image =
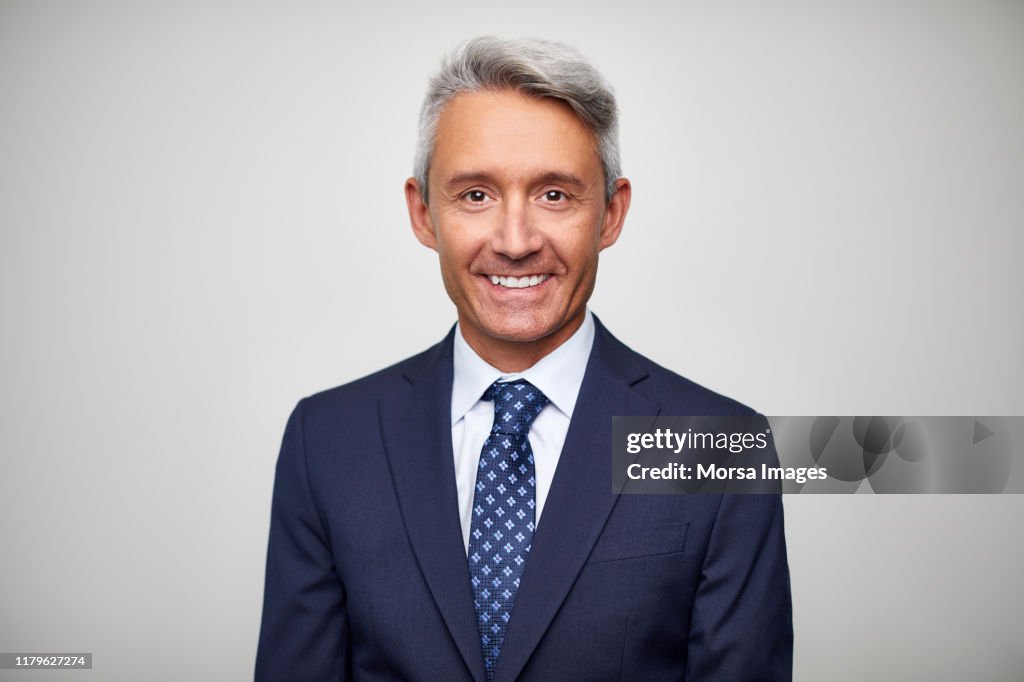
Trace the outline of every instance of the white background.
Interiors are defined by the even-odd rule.
[[[437,2],[0,2],[0,651],[94,651],[93,672],[31,674],[33,680],[241,680],[251,677],[258,632],[273,469],[284,421],[298,398],[391,364],[439,340],[455,319],[432,255],[410,233],[400,187],[411,169],[419,102],[442,54],[472,35],[553,37],[584,50],[615,85],[621,106],[624,168],[634,185],[634,205],[619,243],[604,254],[592,308],[620,339],[664,365],[769,414],[1024,414],[1021,250],[1024,236],[1024,2]],[[792,497],[785,499],[794,596],[797,680],[1020,680],[1023,669],[1024,498],[1018,496]]]

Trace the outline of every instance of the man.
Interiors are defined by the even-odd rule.
[[[790,678],[792,631],[781,500],[773,495],[614,495],[611,483],[611,424],[614,415],[743,415],[752,411],[664,369],[620,344],[587,309],[601,251],[616,242],[629,207],[632,187],[619,171],[615,100],[600,75],[571,48],[539,41],[505,42],[490,38],[471,41],[450,58],[433,80],[423,108],[415,176],[406,182],[405,193],[414,235],[439,256],[444,284],[458,312],[458,324],[440,344],[391,368],[300,401],[287,426],[276,473],[262,626],[256,668],[258,680],[781,680]]]

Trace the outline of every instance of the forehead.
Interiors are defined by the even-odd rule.
[[[469,170],[496,173],[529,175],[556,172],[569,172],[582,176],[601,175],[601,170],[595,135],[575,115],[566,103],[548,98],[534,98],[510,90],[458,93],[443,109],[438,122],[431,173],[444,177]]]

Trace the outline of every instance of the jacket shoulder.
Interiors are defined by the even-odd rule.
[[[314,413],[326,411],[335,412],[340,408],[352,409],[360,405],[374,405],[378,399],[391,395],[409,386],[409,377],[419,374],[426,367],[436,366],[443,356],[448,339],[420,353],[353,381],[315,393],[303,399],[300,403],[306,411]]]
[[[744,416],[756,414],[753,409],[731,397],[725,396],[676,373],[638,354],[641,361],[646,364],[649,372],[647,379],[639,383],[636,388],[662,404],[663,410],[666,414],[722,416]]]
[[[604,356],[620,368],[624,376],[636,376],[631,385],[638,392],[661,405],[663,414],[686,416],[745,416],[755,414],[754,410],[742,403],[705,387],[653,361],[630,348],[614,337],[602,324],[598,326]]]

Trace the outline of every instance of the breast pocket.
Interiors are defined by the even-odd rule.
[[[677,523],[608,532],[602,533],[592,551],[588,563],[592,564],[677,553],[683,551],[689,523]]]

